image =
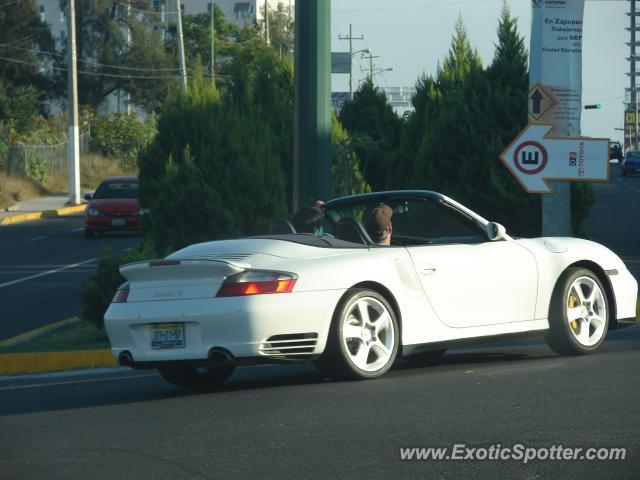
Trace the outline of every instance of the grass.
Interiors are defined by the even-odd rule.
[[[4,208],[12,205],[16,202],[47,195],[49,192],[46,187],[40,184],[31,178],[24,176],[2,176],[0,179],[0,192],[2,192],[2,197],[4,198],[2,207]]]
[[[48,175],[42,184],[27,176],[0,176],[0,208],[6,208],[20,201],[32,199],[56,193],[68,193],[68,173],[64,171]],[[136,167],[124,168],[119,160],[111,159],[99,155],[91,154],[82,157],[80,166],[81,176],[81,189],[86,190],[94,190],[105,177],[116,175],[137,175]]]
[[[105,330],[98,330],[96,326],[86,321],[79,321],[81,322],[66,325],[15,345],[0,347],[0,354],[15,353],[50,352],[82,350],[92,350],[96,349],[111,348]]]

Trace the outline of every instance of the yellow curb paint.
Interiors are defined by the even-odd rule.
[[[7,225],[21,222],[43,218],[48,218],[82,212],[86,209],[86,205],[65,207],[54,210],[48,210],[40,212],[36,212],[25,214],[11,216],[0,219],[0,225]]]
[[[47,218],[49,217],[53,217],[57,216],[83,212],[86,208],[86,205],[79,205],[75,206],[64,207],[56,210],[49,210],[42,212],[43,216]]]
[[[27,353],[5,354],[0,354],[0,376],[34,373],[41,373],[85,368],[106,367],[116,366],[117,364],[109,348],[100,350],[86,350],[82,351]]]
[[[80,322],[80,318],[76,316],[49,324],[43,326],[4,340],[0,341],[0,347],[4,347],[14,345],[31,339],[66,325]]]
[[[0,225],[7,225],[20,222],[42,218],[44,212],[33,212],[35,213],[24,214],[11,216],[0,219]]]

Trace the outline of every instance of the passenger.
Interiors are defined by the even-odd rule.
[[[363,219],[364,227],[371,238],[376,244],[380,245],[389,246],[391,243],[392,227],[391,219],[393,215],[393,211],[388,205],[382,204],[368,210],[365,214]]]
[[[322,235],[322,224],[324,216],[324,202],[320,201],[317,201],[314,207],[306,207],[299,210],[293,217],[293,224],[297,233],[309,233],[317,235]]]

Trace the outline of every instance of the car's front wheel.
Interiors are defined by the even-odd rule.
[[[370,379],[379,377],[390,369],[397,355],[399,344],[399,330],[395,312],[386,299],[375,291],[364,289],[350,289],[338,304],[333,317],[326,349],[318,364],[321,371],[331,377],[338,379]]]
[[[565,355],[573,355],[589,353],[595,351],[603,342],[608,329],[610,311],[606,291],[598,278],[592,271],[582,268],[569,268],[561,276],[552,295],[549,317],[549,332],[546,337],[547,344],[557,353]]]
[[[213,367],[204,367],[200,368],[189,366],[173,366],[161,367],[158,370],[163,379],[176,386],[187,388],[204,388],[216,385],[222,383],[230,377],[235,369],[235,365],[224,365]]]

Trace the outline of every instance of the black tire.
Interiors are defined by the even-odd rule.
[[[413,364],[418,365],[429,365],[437,362],[444,355],[448,348],[441,349],[423,352],[418,353],[403,357],[408,361]]]
[[[200,370],[195,367],[187,366],[170,366],[158,368],[159,374],[168,382],[179,387],[193,389],[211,387],[223,383],[231,376],[235,369],[235,365],[224,365]]]
[[[549,331],[545,339],[552,350],[561,355],[579,355],[593,352],[599,348],[606,336],[610,321],[610,309],[606,291],[599,279],[593,272],[587,269],[571,267],[567,269],[558,280],[552,295],[549,311]],[[567,310],[565,306],[570,300],[569,295],[572,284],[581,277],[588,277],[598,285],[602,293],[606,315],[604,329],[600,339],[593,345],[587,346],[577,341],[567,317]]]
[[[94,230],[89,228],[85,228],[84,231],[85,237],[88,238],[92,238],[95,236],[95,232]]]
[[[344,295],[336,307],[333,317],[325,350],[322,356],[316,363],[319,370],[324,375],[337,380],[357,380],[378,378],[386,373],[392,366],[398,353],[400,333],[395,312],[386,299],[375,291],[364,289],[350,289]],[[393,331],[393,343],[388,361],[382,366],[374,371],[369,371],[359,368],[351,359],[346,343],[343,339],[343,328],[345,320],[357,301],[366,298],[379,302],[389,314]]]

